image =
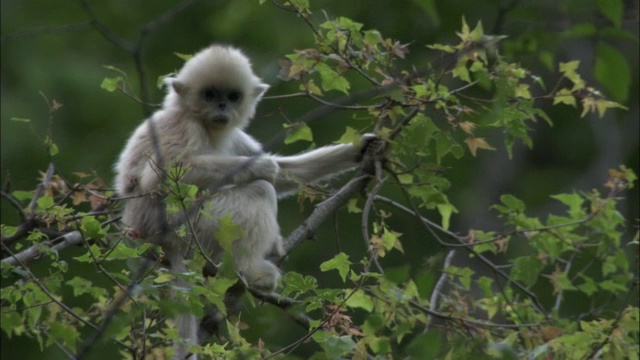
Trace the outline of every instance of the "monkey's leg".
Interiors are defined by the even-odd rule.
[[[277,219],[277,197],[275,189],[270,182],[263,180],[256,180],[249,183],[237,186],[214,195],[212,201],[204,208],[211,216],[211,220],[205,221],[208,227],[212,225],[217,227],[217,219],[229,215],[235,224],[241,228],[243,233],[241,237],[235,241],[233,257],[237,271],[243,275],[248,285],[260,291],[270,292],[274,290],[280,277],[280,272],[276,265],[265,259],[274,250],[281,255],[282,251],[282,239]],[[216,229],[211,229],[210,234]],[[200,239],[204,239],[201,234]]]

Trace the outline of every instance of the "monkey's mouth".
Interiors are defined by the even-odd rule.
[[[212,117],[209,122],[211,126],[216,127],[224,127],[228,124],[229,120],[230,119],[226,116],[222,115],[219,115]]]

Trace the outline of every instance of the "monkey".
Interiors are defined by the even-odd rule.
[[[160,109],[154,113],[133,132],[115,165],[116,178],[115,183],[116,192],[125,199],[121,222],[136,236],[156,244],[161,244],[173,271],[178,273],[187,271],[184,261],[190,259],[199,248],[216,261],[220,261],[222,250],[214,235],[222,217],[227,216],[242,230],[242,236],[234,242],[231,256],[236,271],[246,285],[260,292],[272,292],[277,286],[281,275],[278,267],[266,258],[271,254],[284,257],[283,240],[277,220],[278,198],[294,193],[303,183],[313,183],[356,167],[363,156],[363,149],[352,144],[329,145],[294,156],[283,156],[265,153],[260,143],[244,131],[256,113],[256,107],[269,87],[254,73],[249,59],[240,49],[227,45],[214,44],[193,55],[176,74],[165,79],[167,93]],[[162,205],[163,197],[162,187],[167,167],[179,165],[186,169],[180,181],[197,186],[202,191],[210,191],[211,195],[198,206],[207,216],[188,215],[195,233],[186,239],[162,228],[163,220],[173,228],[186,220],[176,215],[165,215]],[[179,335],[188,341],[197,343],[198,320],[188,315],[177,319]],[[175,358],[186,356],[186,347],[178,345]],[[200,242],[200,247],[193,245],[196,240]]]

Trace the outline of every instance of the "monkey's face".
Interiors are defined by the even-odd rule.
[[[242,91],[237,89],[221,88],[211,86],[200,90],[198,97],[199,106],[197,106],[200,110],[200,117],[206,127],[217,128],[225,128],[235,119],[242,116],[242,107],[244,100],[244,95]]]
[[[207,82],[200,86],[189,86],[179,81],[173,81],[172,86],[181,99],[182,104],[189,112],[195,120],[199,121],[204,127],[210,130],[220,130],[230,127],[242,127],[246,126],[249,119],[253,114],[255,104],[257,100],[251,91],[245,88],[238,86],[232,86],[210,85],[217,82]]]
[[[234,127],[244,128],[255,113],[255,108],[263,93],[268,89],[268,85],[259,83],[246,86],[247,80],[245,86],[221,85],[209,85],[213,82],[207,82],[207,86],[189,87],[179,81],[175,81],[171,84],[182,100],[183,104],[195,120],[199,121],[206,129],[216,131]],[[233,85],[243,83],[234,81]]]
[[[192,115],[193,119],[200,122],[206,129],[216,131],[236,127],[242,128],[246,126],[254,115],[256,106],[264,93],[268,89],[268,85],[262,83],[258,77],[253,74],[249,60],[241,52],[234,48],[214,45],[198,53],[185,64],[171,84],[179,98],[181,106]]]

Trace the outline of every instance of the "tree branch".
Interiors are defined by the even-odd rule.
[[[80,244],[83,240],[83,235],[78,231],[72,231],[57,238],[43,243],[32,246],[18,253],[11,255],[1,261],[12,266],[17,266],[37,257],[43,253],[44,248],[49,248],[54,251],[59,251],[72,246]],[[62,239],[62,241],[52,246],[58,239]]]

